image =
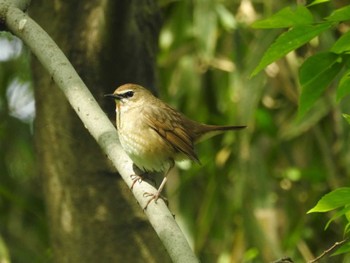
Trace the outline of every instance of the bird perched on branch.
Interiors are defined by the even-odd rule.
[[[124,84],[116,89],[113,94],[107,94],[104,96],[113,98],[116,103],[116,123],[120,142],[124,150],[138,168],[145,172],[165,172],[164,177],[156,193],[145,193],[144,195],[150,197],[145,207],[145,210],[152,200],[157,201],[165,185],[169,171],[173,168],[175,161],[187,158],[195,162],[200,163],[194,149],[194,144],[201,141],[226,131],[242,129],[247,126],[221,126],[201,124],[188,118],[165,103],[156,97],[149,91],[141,86],[134,84]],[[132,186],[137,180],[141,177],[136,177]]]

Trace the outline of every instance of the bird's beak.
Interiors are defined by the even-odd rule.
[[[104,97],[108,97],[119,100],[122,98],[117,94],[105,94]]]

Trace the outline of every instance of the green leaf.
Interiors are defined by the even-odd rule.
[[[348,187],[342,187],[344,188],[339,188],[325,195],[318,201],[317,205],[307,212],[307,213],[320,212],[326,212],[350,204],[350,188]]]
[[[346,120],[350,125],[350,115],[346,114],[342,114],[342,115]]]
[[[326,20],[334,22],[339,22],[343,21],[350,20],[350,5],[348,5],[344,7],[336,10],[332,12],[332,14],[330,16],[326,17]]]
[[[350,70],[347,70],[340,80],[337,89],[336,95],[336,99],[338,102],[344,97],[350,93]]]
[[[293,9],[289,7],[284,8],[270,17],[266,19],[258,21],[252,24],[252,28],[283,28],[296,26],[301,25],[307,25],[313,23],[313,17],[309,10],[303,5],[298,5],[297,8]]]
[[[338,210],[327,223],[325,227],[325,231],[328,228],[329,224],[335,220],[336,219],[344,215],[349,214],[350,208],[349,204],[348,206],[347,204],[344,208],[339,211]]]
[[[326,2],[330,2],[330,0],[314,0],[313,2],[306,6],[308,6],[308,7],[319,4]]]
[[[320,96],[326,88],[339,72],[342,66],[341,59],[338,55],[330,52],[323,52],[308,58],[300,68],[299,77],[302,88],[301,94],[299,99],[299,103],[298,118],[302,117],[312,106]]]
[[[251,75],[252,76],[256,75],[257,73],[276,60],[284,56],[293,50],[303,45],[318,35],[332,26],[332,23],[324,23],[316,25],[309,25],[299,26],[295,27],[288,31],[280,35],[277,39],[269,48],[265,53],[258,66],[256,67]]]
[[[347,223],[344,229],[344,234],[347,234],[349,231],[350,227],[350,223]],[[348,215],[347,218],[349,221]]]
[[[349,31],[343,35],[335,42],[330,51],[331,51],[338,54],[350,51],[350,31]]]
[[[350,252],[350,241],[347,242],[338,249],[337,248],[336,252],[333,253],[332,256],[338,255]]]

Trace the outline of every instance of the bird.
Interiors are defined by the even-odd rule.
[[[113,98],[116,104],[116,124],[120,142],[123,149],[137,167],[144,173],[163,172],[164,177],[156,193],[145,192],[144,197],[150,197],[144,208],[145,210],[153,199],[155,204],[159,198],[167,180],[168,173],[174,166],[176,161],[185,159],[189,159],[199,164],[200,162],[194,148],[194,144],[226,131],[239,130],[247,127],[244,125],[237,126],[209,125],[200,123],[190,119],[155,96],[148,89],[136,84],[128,83],[120,86],[111,94],[106,94],[103,96]],[[143,178],[142,174],[133,179],[132,189],[136,181]]]

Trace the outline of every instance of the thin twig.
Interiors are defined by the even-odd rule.
[[[315,258],[309,261],[308,262],[308,263],[312,263],[316,262],[328,254],[332,251],[337,247],[343,244],[347,241],[348,241],[348,238],[345,238],[344,240],[337,242],[336,242],[329,248],[322,253],[322,254]]]

